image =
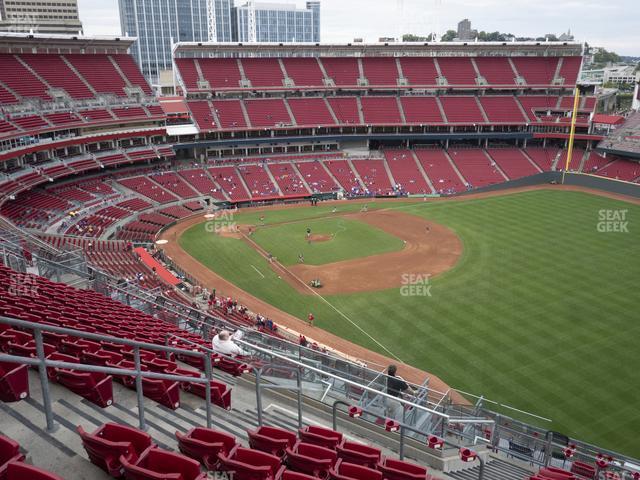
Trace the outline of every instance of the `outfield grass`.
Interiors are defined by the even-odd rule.
[[[355,258],[386,253],[403,249],[404,244],[402,240],[379,229],[358,221],[354,221],[339,217],[321,219],[296,221],[296,222],[258,228],[251,238],[263,248],[277,258],[279,262],[286,266],[297,264],[299,254],[304,255],[304,264],[319,265]],[[331,240],[309,243],[306,238],[307,227],[313,234],[330,236]]]
[[[327,299],[404,361],[435,373],[453,386],[553,419],[553,424],[543,425],[583,440],[638,457],[640,453],[639,361],[640,317],[637,302],[640,279],[640,207],[584,193],[547,190],[477,200],[388,206],[438,222],[453,229],[464,242],[464,254],[454,269],[432,280],[431,297],[401,297],[398,288],[374,293],[331,296]],[[263,259],[242,241],[205,234],[203,226],[197,226],[184,233],[179,243],[201,262],[244,289],[286,311],[303,318],[313,310],[317,325],[384,354],[381,348],[316,298],[299,294],[270,270]],[[599,210],[626,209],[630,233],[598,233]],[[275,222],[316,217],[322,207],[268,212],[268,218]],[[240,223],[249,223],[257,214],[236,217]],[[259,277],[256,267],[266,278]]]

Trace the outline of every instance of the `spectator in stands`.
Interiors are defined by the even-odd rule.
[[[212,349],[216,352],[225,355],[229,355],[238,356],[245,355],[245,353],[234,341],[242,338],[242,332],[238,330],[232,336],[227,330],[222,330],[216,335],[214,337],[212,341]]]
[[[406,394],[413,395],[414,391],[402,377],[396,375],[397,373],[397,366],[393,364],[387,368],[387,393],[393,397],[402,398]],[[403,407],[401,403],[387,398],[385,402],[387,411],[386,414],[389,418],[397,419]]]

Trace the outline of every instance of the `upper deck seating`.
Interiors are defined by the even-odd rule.
[[[212,102],[213,108],[220,122],[220,127],[223,129],[236,129],[245,128],[248,126],[244,116],[240,102],[240,100],[220,100]]]
[[[438,57],[436,61],[437,61],[443,76],[447,79],[448,85],[467,86],[474,86],[477,84],[476,79],[477,75],[469,57]]]
[[[284,124],[289,125],[293,123],[284,103],[284,99],[258,99],[254,100],[247,100],[244,102],[251,124],[255,127],[273,127],[279,124]]]
[[[277,87],[284,88],[284,77],[277,58],[244,58],[240,60],[246,77],[251,83],[251,87]]]
[[[64,60],[62,56],[54,54],[20,54],[20,58],[28,64],[38,75],[46,80],[49,85],[56,88],[61,88],[74,99],[85,99],[94,97],[93,93],[77,75],[75,74]]]
[[[444,123],[442,116],[435,97],[431,96],[408,96],[410,97],[401,96],[400,100],[405,117],[406,123],[411,124],[423,124]]]
[[[298,126],[311,126],[313,127],[329,125],[335,125],[335,122],[323,98],[291,98],[286,101],[289,105]]]
[[[122,77],[111,62],[108,56],[104,55],[80,54],[65,54],[65,57],[93,88],[98,93],[112,94],[121,97],[126,96],[125,89],[127,85]]]
[[[513,96],[481,96],[479,99],[483,109],[489,121],[493,123],[515,123],[519,124],[528,122],[528,118],[524,117],[520,108]]]
[[[46,101],[52,100],[48,92],[48,87],[43,83],[34,75],[12,54],[0,54],[0,81],[19,96],[26,98],[37,98]],[[6,93],[3,97],[7,97]]]
[[[445,115],[449,123],[475,124],[486,123],[476,100],[476,97],[468,96],[442,96],[440,99]]]
[[[369,86],[396,86],[400,77],[396,63],[395,57],[365,57],[361,59],[362,63],[363,71],[365,77],[368,81]]]
[[[512,68],[508,58],[504,57],[475,57],[474,60],[480,74],[486,81],[490,85],[515,85],[515,79],[516,75]]]
[[[552,84],[555,74],[559,59],[556,57],[512,57],[512,60],[518,72],[525,80],[529,86],[547,86]]]
[[[339,87],[346,86],[357,86],[360,75],[357,59],[354,57],[323,57],[320,60],[329,78],[333,79],[335,85]]]
[[[400,112],[398,108],[396,97],[381,97],[365,96],[361,98],[364,119],[366,124],[383,124],[387,125],[392,124],[402,124],[402,120]]]
[[[399,59],[403,75],[408,81],[410,85],[414,87],[419,86],[434,86],[438,84],[438,73],[433,58],[427,57],[403,57]]]
[[[300,57],[285,57],[281,59],[288,75],[294,82],[296,88],[315,87],[324,87],[324,76],[322,71],[316,58]]]
[[[199,64],[204,80],[208,81],[212,89],[239,89],[242,77],[238,65],[237,60],[232,58],[200,58],[193,60]]]
[[[361,124],[357,101],[355,97],[330,97],[328,101],[339,123],[345,125],[357,125]]]

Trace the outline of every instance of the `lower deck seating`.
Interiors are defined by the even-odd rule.
[[[365,191],[371,194],[380,195],[386,195],[391,194],[394,190],[385,168],[384,161],[375,159],[370,159],[366,160],[353,160],[352,163],[354,167],[359,174],[362,181],[365,187]]]
[[[495,148],[487,150],[491,157],[508,177],[512,180],[519,178],[536,174],[540,172],[529,160],[520,149],[514,148]]]
[[[295,165],[313,193],[326,192],[331,192],[337,190],[339,187],[327,172],[322,161],[314,161],[310,162],[297,162]]]
[[[268,169],[278,185],[283,196],[307,194],[310,193],[306,187],[302,179],[296,170],[292,163],[276,163],[272,164],[267,164],[266,168]]]
[[[444,150],[416,149],[415,153],[421,165],[431,182],[437,193],[444,194],[448,194],[465,191],[467,188],[453,168]]]
[[[345,192],[353,194],[362,194],[363,192],[362,186],[348,162],[347,160],[328,160],[324,162],[324,164]]]
[[[402,150],[385,150],[384,153],[385,158],[395,182],[394,190],[411,194],[430,194],[432,191],[418,167],[412,151],[407,149]]]
[[[460,172],[467,181],[470,188],[487,186],[504,182],[506,179],[501,173],[493,160],[487,157],[482,149],[450,149],[448,153]]]

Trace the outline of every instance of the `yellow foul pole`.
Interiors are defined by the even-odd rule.
[[[577,119],[577,113],[579,104],[580,92],[578,87],[576,85],[575,92],[573,110],[572,114],[570,131],[570,135],[567,155],[565,167],[562,173],[562,179],[561,183],[564,184],[565,178],[565,174],[568,169],[572,159],[573,153],[573,148],[575,136],[575,130]]]

